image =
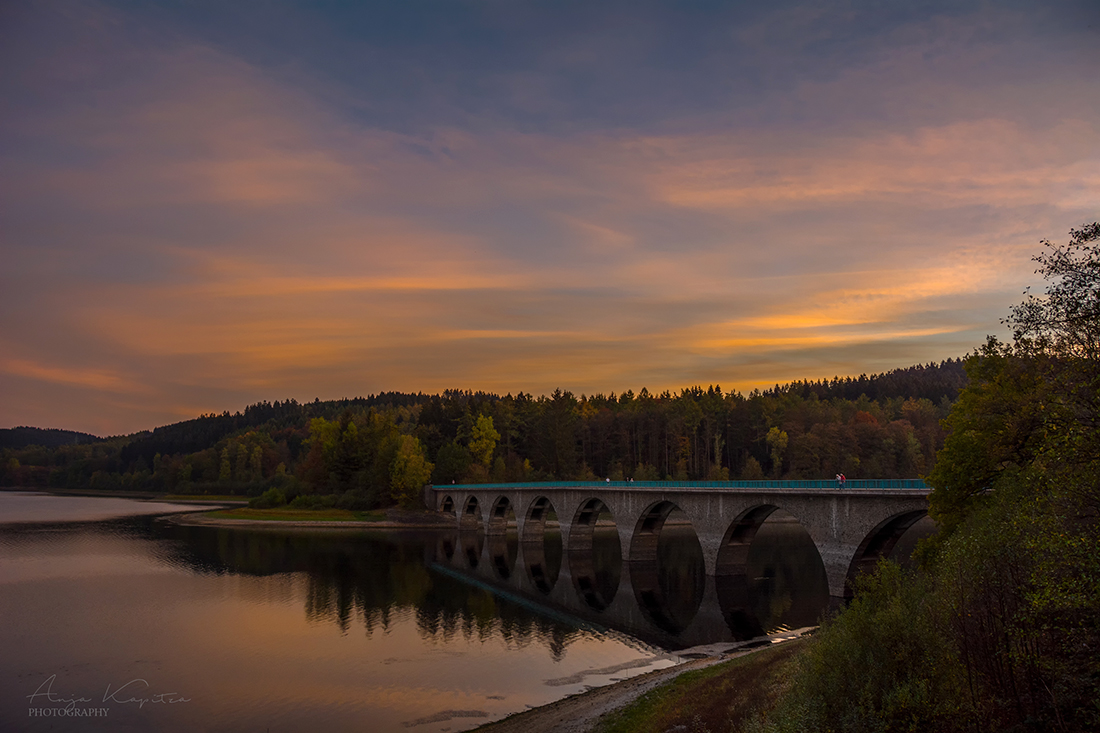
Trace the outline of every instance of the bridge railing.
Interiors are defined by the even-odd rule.
[[[437,491],[455,488],[476,489],[509,488],[514,489],[536,489],[545,487],[566,488],[609,488],[704,489],[838,489],[838,482],[834,479],[815,480],[699,481],[558,481],[462,484],[448,484],[431,487]],[[848,479],[845,484],[845,489],[906,489],[927,490],[931,488],[921,479]]]

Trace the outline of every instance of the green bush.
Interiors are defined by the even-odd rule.
[[[964,721],[969,717],[961,693],[963,672],[937,622],[936,609],[929,606],[929,584],[925,579],[902,570],[897,564],[882,562],[875,574],[860,579],[855,599],[847,610],[825,623],[800,661],[790,692],[756,730],[779,733],[809,731],[946,731],[965,728]]]
[[[249,506],[252,508],[271,508],[286,505],[286,496],[279,488],[270,488],[258,497],[249,500]]]
[[[289,508],[317,510],[315,509],[334,508],[337,504],[337,497],[334,495],[310,495],[302,494],[295,497],[289,504]]]
[[[365,511],[376,508],[379,504],[377,500],[371,498],[371,492],[359,490],[349,490],[336,497],[335,504],[337,508],[355,511]]]
[[[933,569],[942,616],[967,672],[974,707],[979,709],[988,730],[1095,730],[1100,727],[1100,586],[1100,540],[1095,522],[1074,499],[1082,482],[1094,487],[1095,464],[1068,467],[1032,467],[1024,471],[1006,470],[997,481],[986,506],[972,513],[954,535],[944,542]]]

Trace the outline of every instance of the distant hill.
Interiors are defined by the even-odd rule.
[[[35,445],[51,448],[67,445],[93,443],[104,439],[91,434],[74,431],[58,429],[46,429],[22,426],[9,429],[0,429],[0,449],[7,448],[17,449]]]

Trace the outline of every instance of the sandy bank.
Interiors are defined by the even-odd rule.
[[[593,729],[601,716],[627,705],[651,690],[668,682],[685,672],[706,667],[800,637],[817,627],[807,627],[792,631],[779,633],[745,642],[713,644],[679,651],[676,656],[692,658],[682,664],[654,671],[568,697],[549,704],[514,714],[499,721],[476,728],[479,733],[587,733]]]

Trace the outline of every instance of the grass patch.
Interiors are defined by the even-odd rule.
[[[207,516],[223,519],[265,520],[288,521],[319,521],[332,522],[355,521],[380,522],[386,519],[385,513],[381,511],[355,511],[343,509],[329,508],[316,510],[284,508],[257,509],[245,507],[209,512]]]
[[[774,646],[703,669],[683,673],[670,682],[649,692],[627,706],[604,716],[596,729],[596,733],[663,733],[671,729],[702,733],[741,731],[749,721],[773,707],[785,691],[798,655],[805,647],[805,640],[799,639]]]

